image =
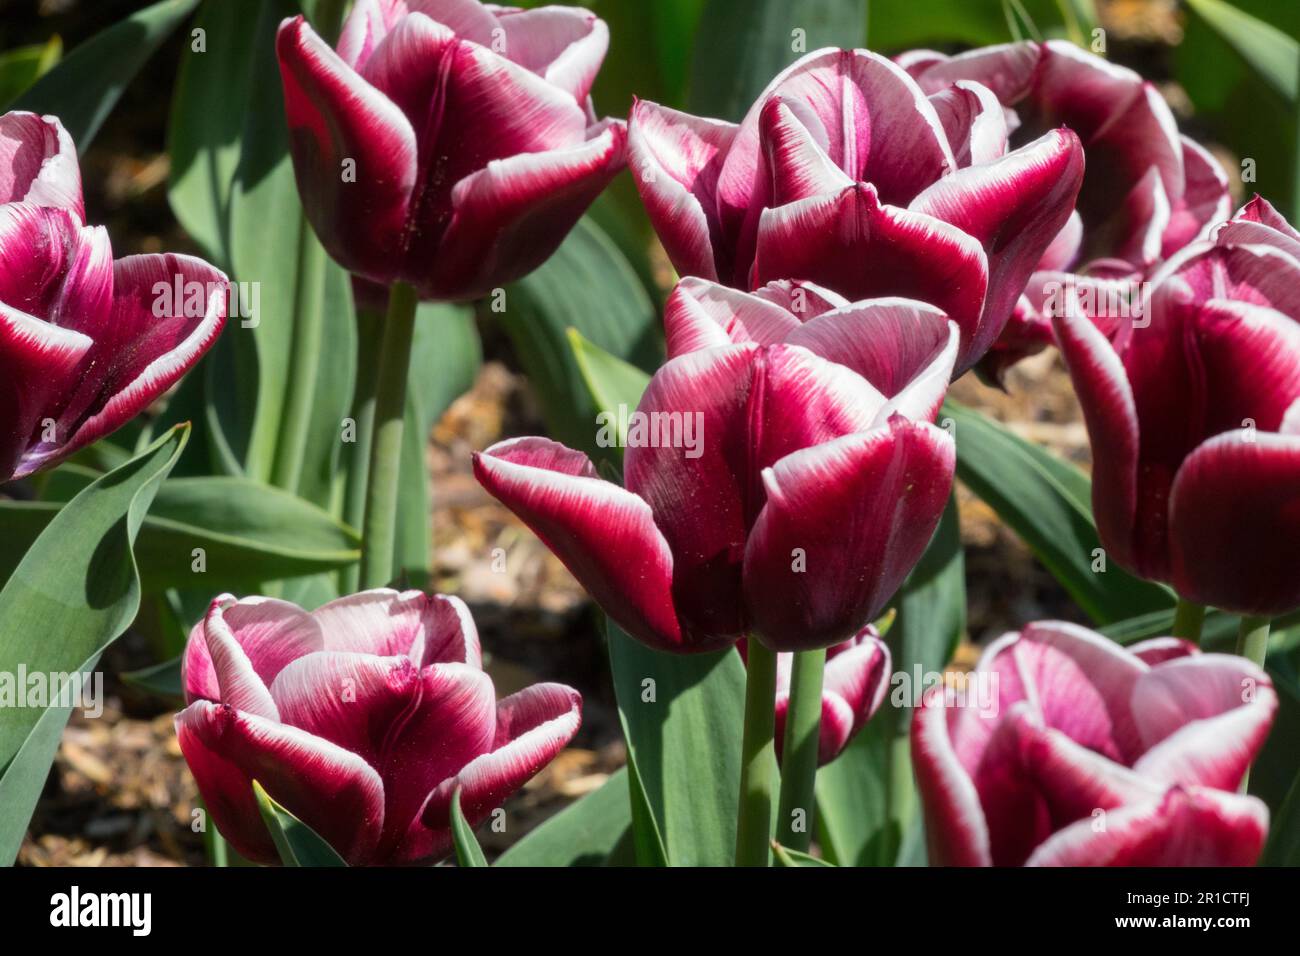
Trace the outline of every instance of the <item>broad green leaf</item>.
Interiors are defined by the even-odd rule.
[[[1187,0],[1188,7],[1220,35],[1251,67],[1263,79],[1281,96],[1294,103],[1300,96],[1300,41],[1288,35],[1281,30],[1236,8],[1223,0]]]
[[[773,855],[777,866],[784,867],[832,867],[836,865],[825,860],[814,857],[807,853],[792,849],[773,842]]]
[[[601,451],[596,445],[595,406],[576,364],[567,330],[572,327],[601,349],[644,369],[654,369],[662,358],[657,310],[631,267],[612,241],[589,219],[582,219],[549,262],[506,290],[504,312],[492,312],[493,298],[488,300],[486,319],[499,320],[513,341],[514,350],[538,398],[552,438],[599,458]]]
[[[77,47],[18,98],[11,108],[57,115],[71,136],[80,153],[84,153],[127,86],[157,49],[194,10],[199,0],[164,0],[136,12]]]
[[[453,794],[451,809],[451,825],[454,849],[458,865],[462,867],[487,867],[488,864],[471,826],[465,818],[460,804],[460,787]]]
[[[1167,589],[1135,578],[1109,560],[1105,572],[1093,571],[1093,564],[1103,556],[1091,513],[1089,480],[1080,470],[976,412],[950,400],[944,403],[941,420],[950,419],[955,427],[958,477],[994,510],[1021,539],[1094,622],[1103,625],[1173,606],[1173,597]]]
[[[655,811],[651,804],[638,768],[636,755],[629,745],[626,762],[629,808],[631,823],[630,833],[633,857],[637,865],[643,867],[664,867],[670,865],[668,855]],[[625,715],[620,712],[620,723],[626,742],[632,738]]]
[[[739,654],[733,651],[694,655],[675,655],[649,650],[609,621],[607,631],[615,691],[628,740],[629,759],[634,761],[671,865],[727,866],[733,862],[740,763],[740,733],[743,721],[745,674]]]
[[[332,847],[322,837],[274,800],[255,779],[252,784],[259,811],[280,856],[283,865],[291,867],[346,867],[346,863]]]
[[[586,384],[598,413],[612,415],[617,427],[617,447],[623,447],[626,438],[623,419],[619,413],[620,405],[630,412],[636,409],[651,377],[645,371],[612,355],[585,339],[577,329],[569,328],[568,335],[571,347],[583,380]]]
[[[184,689],[182,679],[182,657],[178,657],[134,671],[122,673],[120,677],[127,684],[158,697],[177,700],[184,699]]]
[[[583,866],[599,866],[612,855],[631,826],[628,791],[628,775],[626,769],[620,769],[595,791],[583,797],[533,829],[496,860],[494,867]]]
[[[976,46],[1008,42],[1014,39],[1005,14],[1003,0],[925,0],[924,4],[910,0],[868,0],[868,45],[875,51],[891,54],[918,47]],[[1015,17],[1022,27],[1031,21],[1036,31],[1044,37],[1067,37],[1078,42],[1084,21],[1089,19],[1089,0],[1018,0],[1025,16],[1016,11]],[[1095,22],[1095,10],[1090,17]]]
[[[10,103],[57,63],[62,54],[62,42],[57,34],[45,43],[15,48],[0,54],[0,110],[6,109]]]
[[[181,427],[168,432],[136,458],[92,484],[68,503],[29,549],[0,592],[0,673],[14,675],[21,666],[29,673],[73,675],[92,672],[101,652],[129,626],[139,606],[141,590],[132,548],[153,498],[184,446],[188,431]],[[71,707],[69,700],[51,708],[0,706],[0,862],[10,862],[16,857],[29,817],[44,784]]]
[[[162,486],[140,531],[135,553],[145,587],[153,592],[167,587],[196,587],[208,590],[311,574],[342,567],[359,559],[359,535],[318,507],[281,490],[248,479],[221,477],[171,479]],[[0,576],[16,564],[29,543],[57,519],[61,505],[55,501],[24,502],[2,501],[0,512],[8,532],[0,549]]]
[[[738,122],[775,76],[805,53],[829,46],[849,48],[862,47],[867,23],[867,0],[711,0],[705,6],[697,32],[689,97],[692,113]]]
[[[1300,867],[1300,773],[1298,773],[1288,795],[1271,823],[1269,839],[1261,861],[1262,865]]]

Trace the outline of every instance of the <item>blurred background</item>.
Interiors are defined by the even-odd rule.
[[[548,815],[599,786],[624,760],[603,642],[585,595],[549,551],[473,481],[469,453],[504,437],[547,432],[546,403],[530,379],[531,356],[489,316],[478,317],[482,359],[468,392],[453,400],[426,434],[427,479],[432,502],[430,588],[459,594],[473,609],[500,696],[538,680],[561,679],[581,690],[587,702],[578,741],[509,805],[510,832],[480,835],[488,853],[499,852]],[[1211,22],[1223,4],[1141,0],[824,0],[808,4],[807,47],[863,45],[888,55],[921,46],[949,51],[1025,38],[1068,37],[1138,71],[1157,85],[1187,133],[1210,147],[1228,168],[1238,200],[1258,190],[1285,211],[1296,210],[1296,76],[1265,69],[1256,61],[1277,35],[1257,37]],[[171,730],[175,704],[112,676],[155,663],[157,641],[147,614],[110,651],[103,665],[110,697],[104,720],[72,719],[18,861],[26,865],[193,865],[205,862],[203,840],[189,828],[196,794]],[[186,31],[165,41],[131,83],[81,162],[88,217],[109,227],[116,255],[169,250],[203,253],[179,226],[169,204],[169,117]],[[702,114],[736,119],[760,90],[744,88],[693,43],[702,22],[734,0],[597,0],[589,5],[611,25],[611,48],[593,94],[599,115],[626,115],[634,95]],[[1013,533],[979,499],[961,490],[961,535],[967,555],[968,631],[952,666],[969,667],[983,642],[1027,621],[1046,618],[1086,619]],[[0,0],[0,106],[78,45],[147,4],[134,0]],[[1086,468],[1087,437],[1059,357],[1052,350],[1015,367],[1001,392],[966,376],[952,395]],[[622,174],[591,216],[625,254],[653,305],[660,304],[674,277],[644,218],[629,175]],[[1270,23],[1288,37],[1300,37],[1300,4],[1291,0],[1234,0],[1234,7]],[[754,45],[744,55],[771,60],[769,77],[797,54]],[[1242,184],[1241,160],[1252,160],[1257,182]],[[224,0],[258,16],[259,0]],[[506,554],[506,574],[492,570],[494,550]],[[638,346],[650,356],[658,346],[652,337]]]

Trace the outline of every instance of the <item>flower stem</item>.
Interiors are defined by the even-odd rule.
[[[1265,661],[1270,633],[1271,623],[1269,618],[1244,616],[1240,620],[1237,653],[1263,668]],[[1248,786],[1250,771],[1248,766],[1240,785],[1240,792],[1245,793]]]
[[[418,294],[410,284],[398,282],[391,287],[376,375],[373,435],[371,444],[362,533],[363,540],[359,587],[366,589],[384,586],[391,581],[395,536],[397,495],[410,356]]]
[[[348,469],[343,507],[343,519],[350,527],[359,529],[363,526],[367,496],[370,456],[373,437],[375,402],[378,383],[378,361],[384,328],[383,315],[366,309],[358,309],[356,316],[358,338],[356,383],[351,414],[356,427],[347,464]],[[340,594],[350,594],[359,590],[360,573],[358,565],[350,565],[339,572]]]
[[[1173,636],[1181,638],[1199,644],[1206,613],[1206,607],[1187,601],[1180,597],[1177,602],[1172,632]]]
[[[826,655],[825,648],[795,653],[793,663],[782,753],[780,796],[777,830],[779,844],[805,853],[810,847],[814,808],[814,789],[818,763],[822,706],[822,692]]]
[[[288,387],[272,473],[272,481],[277,486],[296,493],[302,476],[318,379],[324,323],[323,287],[327,255],[304,219],[300,226],[299,245],[299,267],[295,297],[295,314],[287,380]]]
[[[769,863],[775,758],[774,749],[776,654],[751,635],[747,644],[746,669],[747,673],[736,847],[736,866],[765,866]]]

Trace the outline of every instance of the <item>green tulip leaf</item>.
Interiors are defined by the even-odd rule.
[[[346,862],[321,836],[274,800],[264,789],[258,781],[254,780],[252,786],[261,816],[270,834],[284,866],[291,867],[346,867]]]
[[[451,827],[455,854],[459,867],[487,867],[488,863],[473,831],[463,813],[460,800],[461,790],[458,786],[453,794],[451,808]]]

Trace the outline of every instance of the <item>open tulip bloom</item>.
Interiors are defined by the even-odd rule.
[[[1270,617],[1300,607],[1300,317],[1300,236],[1264,201],[1257,199],[1217,231],[1216,239],[1188,246],[1155,274],[1143,315],[1136,319],[1099,321],[1070,297],[1054,322],[1088,426],[1094,457],[1093,506],[1102,543],[1113,559],[1142,576],[1170,583],[1183,598],[1243,614]]]
[[[0,483],[45,469],[121,427],[155,401],[196,363],[224,327],[227,305],[227,277],[206,263],[189,256],[169,254],[129,256],[114,262],[106,229],[84,225],[79,173],[70,138],[56,119],[25,113],[0,115]]]
[[[1064,125],[1076,133],[1088,159],[1076,210],[1044,252],[1014,317],[981,369],[997,380],[1016,361],[1052,343],[1050,318],[1043,308],[1043,284],[1061,281],[1064,269],[1095,276],[1142,275],[1226,218],[1231,210],[1227,175],[1211,153],[1179,132],[1173,113],[1154,85],[1135,73],[1063,40],[994,45],[951,57],[928,50],[913,51],[897,59],[927,94],[936,94],[956,84],[977,82],[986,86],[1013,117],[1012,143],[1026,142],[1044,130]]]
[[[853,300],[896,295],[924,300],[942,309],[962,331],[956,373],[973,366],[1000,335],[1033,269],[1070,216],[1083,174],[1083,154],[1076,135],[1067,129],[1049,131],[1032,143],[1008,152],[1005,111],[987,87],[971,81],[945,85],[929,97],[903,69],[871,51],[827,49],[809,53],[774,79],[739,125],[696,117],[643,100],[634,106],[629,127],[629,161],[648,214],[678,272],[750,291],[781,278],[811,281]]]
[[[806,322],[771,300],[703,282],[683,280],[666,309],[670,351],[675,354],[653,377],[636,411],[648,422],[698,421],[696,448],[627,442],[624,488],[599,478],[587,456],[545,438],[522,438],[501,442],[474,457],[477,479],[537,533],[619,625],[651,647],[674,652],[718,651],[753,631],[770,649],[786,651],[828,647],[845,640],[878,615],[926,548],[947,501],[955,468],[953,439],[930,422],[942,401],[959,346],[957,329],[932,307],[899,298],[858,302],[819,315]]]
[[[294,164],[304,209],[328,253],[350,271],[385,286],[401,280],[416,287],[424,299],[459,300],[477,298],[528,273],[547,259],[624,163],[625,123],[595,120],[589,93],[609,43],[606,24],[585,9],[557,6],[522,11],[488,6],[473,0],[358,0],[344,25],[336,52],[300,16],[282,23],[277,43]]]
[[[974,866],[1252,865],[1258,857],[1268,831],[1268,812],[1261,800],[1234,792],[1271,727],[1278,700],[1267,674],[1250,662],[1233,655],[1201,654],[1185,642],[1163,637],[1125,649],[1097,633],[1065,623],[1040,623],[990,644],[966,687],[983,682],[992,695],[937,687],[928,693],[912,724],[913,763],[923,802],[932,863]]]
[[[218,597],[191,633],[184,657],[184,686],[189,706],[176,719],[179,742],[214,821],[236,850],[250,859],[268,863],[279,858],[256,806],[252,782],[257,781],[271,797],[327,840],[351,864],[402,864],[438,859],[451,849],[450,805],[458,788],[465,818],[475,825],[542,768],[570,741],[580,725],[581,699],[577,692],[560,684],[535,684],[498,702],[491,679],[483,672],[477,631],[465,605],[456,598],[377,589],[338,599],[310,613],[280,599]]]

